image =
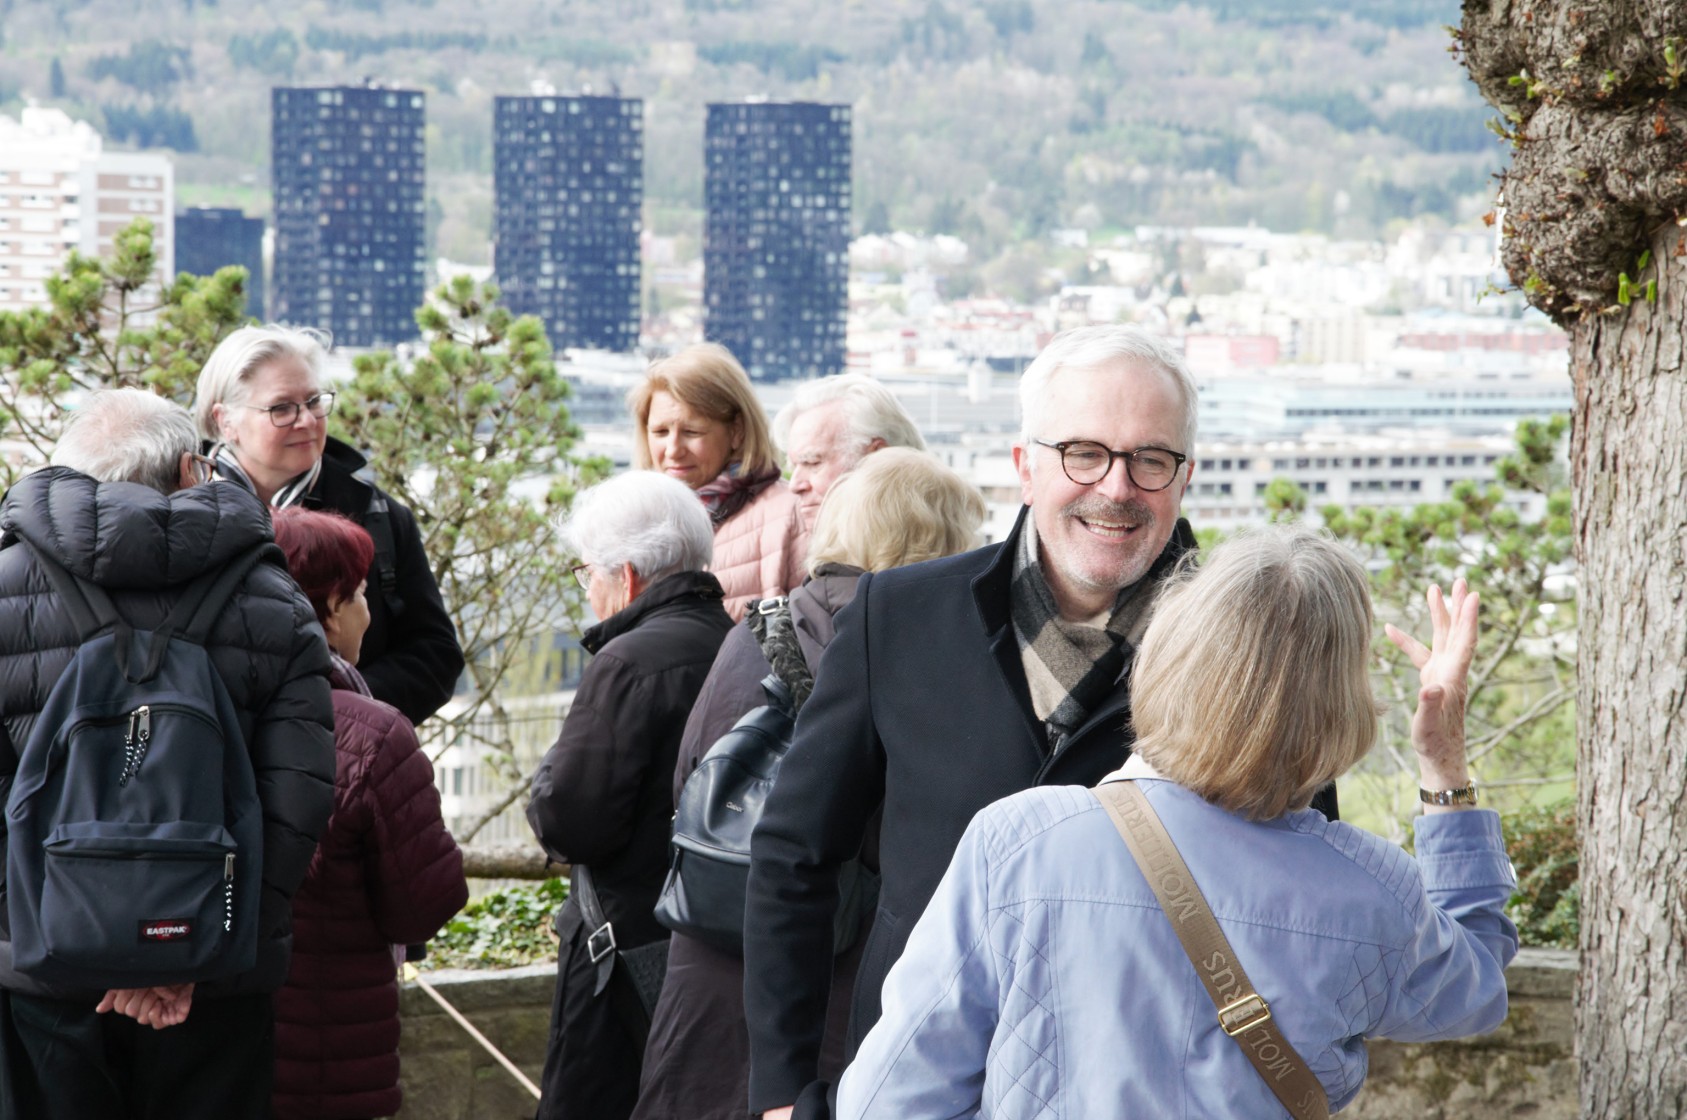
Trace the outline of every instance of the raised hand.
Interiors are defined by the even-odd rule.
[[[1468,675],[1477,640],[1479,598],[1461,578],[1454,583],[1450,599],[1444,599],[1439,587],[1431,586],[1426,593],[1433,633],[1429,647],[1391,625],[1385,627],[1386,635],[1411,661],[1421,675],[1418,705],[1411,726],[1413,744],[1418,757],[1421,783],[1427,789],[1458,788],[1470,782],[1465,750],[1465,715],[1468,692]]]

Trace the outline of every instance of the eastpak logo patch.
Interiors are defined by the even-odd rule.
[[[158,919],[156,920],[144,920],[139,923],[139,941],[143,943],[171,942],[186,939],[192,935],[192,922],[185,919]]]

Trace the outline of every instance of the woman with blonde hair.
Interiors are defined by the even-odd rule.
[[[810,578],[789,597],[789,625],[784,628],[812,674],[835,631],[835,616],[852,600],[861,575],[951,555],[976,547],[986,511],[980,492],[928,454],[891,447],[871,454],[830,488],[819,511],[809,556]],[[743,958],[677,932],[671,939],[667,977],[655,1010],[634,1120],[738,1120],[748,1114],[749,1040],[743,996]],[[709,749],[744,713],[769,702],[761,684],[773,667],[747,623],[728,634],[686,726],[674,778],[674,800]],[[835,958],[828,1025],[821,1055],[822,1075],[833,1078],[841,1068],[851,990],[866,940],[861,930],[853,945]],[[867,851],[861,861],[876,868],[876,851]],[[862,910],[863,925],[871,921],[872,906]]]
[[[1419,700],[1412,730],[1426,809],[1416,826],[1416,855],[1308,807],[1315,792],[1350,768],[1371,748],[1378,715],[1368,676],[1373,622],[1363,566],[1336,543],[1306,529],[1269,527],[1235,537],[1163,593],[1132,667],[1134,754],[1097,789],[1044,786],[988,806],[975,818],[883,988],[883,1013],[842,1078],[837,1114],[846,1120],[985,1115],[1000,1118],[1062,1116],[1323,1116],[1350,1103],[1367,1075],[1366,1039],[1441,1040],[1493,1030],[1507,1015],[1505,969],[1519,942],[1503,908],[1516,886],[1495,812],[1476,808],[1463,740],[1467,676],[1477,636],[1477,598],[1458,580],[1449,599],[1430,587],[1431,647],[1387,627],[1419,671]],[[1187,952],[1186,928],[1197,923],[1197,893],[1215,916],[1223,951]]]
[[[662,473],[685,483],[704,503],[714,528],[714,572],[724,588],[727,610],[735,620],[741,619],[750,600],[781,596],[802,581],[807,541],[796,498],[784,482],[766,416],[741,365],[726,348],[712,342],[690,346],[651,365],[645,380],[628,395],[628,406],[635,423],[633,466]]]

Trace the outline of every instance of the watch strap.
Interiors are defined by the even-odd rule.
[[[1476,781],[1472,778],[1463,786],[1450,789],[1432,790],[1419,787],[1419,795],[1421,803],[1443,806],[1466,804],[1473,805],[1478,804],[1478,790]]]

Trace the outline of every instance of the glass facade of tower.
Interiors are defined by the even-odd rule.
[[[370,87],[276,88],[272,90],[272,182],[276,231],[271,312],[276,321],[328,329],[337,345],[357,347],[384,346],[418,337],[414,313],[426,289],[424,95],[419,91]]]
[[[755,380],[820,377],[844,371],[851,194],[851,109],[838,104],[752,102],[708,105],[705,142],[705,336],[728,347]]]
[[[264,221],[260,218],[248,217],[238,209],[216,208],[190,208],[175,215],[175,267],[178,272],[208,277],[224,266],[241,266],[247,269],[245,313],[261,320],[266,318],[263,246]]]
[[[638,344],[641,306],[640,237],[643,182],[643,101],[620,97],[535,95],[494,99],[495,274],[505,303],[515,313],[537,315],[544,321],[553,346],[630,351]]]

